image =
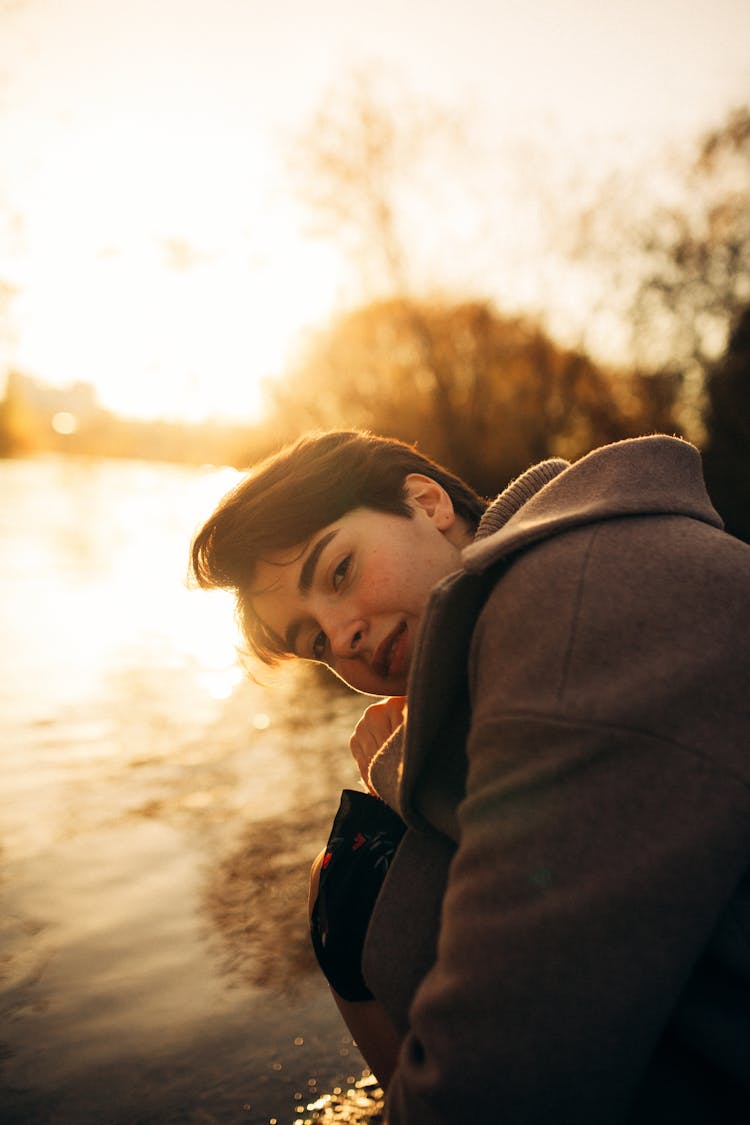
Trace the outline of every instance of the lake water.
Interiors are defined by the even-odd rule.
[[[306,1106],[333,1089],[355,1087],[364,1065],[337,1015],[307,946],[305,908],[307,868],[324,841],[342,787],[358,784],[346,741],[364,701],[302,669],[287,669],[264,686],[251,682],[238,665],[230,599],[223,594],[187,590],[184,579],[192,531],[236,478],[233,472],[114,461],[44,458],[0,461],[0,729],[0,1119],[5,1123],[247,1122],[256,1125],[308,1120]]]

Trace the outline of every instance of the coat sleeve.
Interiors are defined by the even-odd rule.
[[[723,587],[710,553],[697,561],[683,541],[681,558],[663,538],[633,545],[633,529],[610,528],[603,536],[589,531],[568,543],[569,555],[541,550],[502,580],[485,607],[473,641],[473,702],[466,795],[459,809],[460,839],[444,898],[436,961],[415,995],[407,1034],[386,1103],[388,1125],[440,1125],[489,1120],[515,1125],[552,1121],[615,1125],[630,1119],[630,1109],[681,991],[748,861],[748,776],[732,766],[731,746],[713,754],[722,731],[737,750],[748,744],[748,719],[734,662],[748,668],[748,645],[741,622],[750,606],[724,605],[737,591],[736,568],[729,564]],[[566,577],[549,590],[550,565]],[[717,690],[734,718],[716,707]]]

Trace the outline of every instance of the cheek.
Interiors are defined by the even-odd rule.
[[[426,596],[422,588],[425,584],[425,577],[420,567],[415,567],[413,557],[396,555],[382,560],[379,565],[368,568],[368,572],[363,575],[361,590],[371,612],[407,611],[412,612],[420,608]]]

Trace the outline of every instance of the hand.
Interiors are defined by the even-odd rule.
[[[397,696],[384,699],[368,707],[362,715],[352,735],[349,745],[362,777],[370,792],[375,793],[369,783],[369,767],[372,760],[386,741],[403,722],[406,716],[406,698]]]

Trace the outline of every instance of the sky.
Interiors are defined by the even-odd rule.
[[[667,145],[680,146],[722,120],[729,108],[750,101],[750,6],[746,0],[633,0],[616,5],[594,0],[344,0],[84,0],[0,0],[0,281],[13,295],[0,312],[0,375],[13,367],[58,386],[80,379],[93,383],[103,406],[132,416],[252,420],[262,408],[262,382],[283,373],[302,347],[307,333],[362,297],[336,241],[315,236],[289,170],[294,147],[331,91],[344,98],[353,72],[378,68],[416,98],[463,115],[478,127],[483,152],[505,153],[505,173],[496,176],[487,160],[482,198],[494,200],[484,217],[508,238],[494,270],[484,260],[473,279],[484,294],[504,305],[533,300],[539,248],[533,237],[533,212],[518,206],[518,186],[531,166],[539,177],[566,162],[607,171]],[[433,225],[443,284],[466,286],[471,258],[459,249],[460,233],[477,238],[463,193],[464,212],[436,211]],[[460,186],[477,166],[467,159],[441,172],[444,195]],[[507,162],[529,166],[508,178]]]

